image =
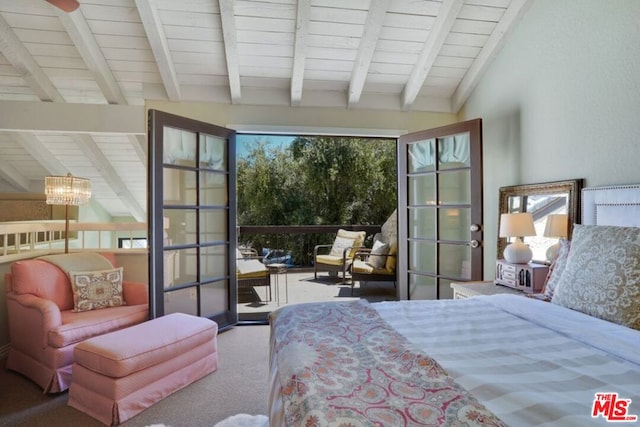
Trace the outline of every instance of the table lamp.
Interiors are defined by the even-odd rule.
[[[520,237],[529,236],[535,236],[536,233],[531,213],[507,213],[501,214],[499,234],[500,237],[515,237],[515,241],[506,246],[503,254],[506,261],[511,263],[526,264],[532,259],[533,254],[529,246],[524,244]]]
[[[74,177],[69,173],[65,176],[49,176],[45,177],[45,184],[46,204],[59,205],[65,205],[65,253],[68,253],[69,247],[69,205],[78,206],[87,203],[91,195],[91,184],[89,180],[84,178]]]
[[[546,219],[546,224],[543,236],[547,237],[560,239],[568,236],[568,214],[549,214]],[[557,255],[560,245],[559,241],[549,247],[546,252],[546,257],[548,261],[553,261]]]

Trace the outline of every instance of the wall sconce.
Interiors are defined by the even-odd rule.
[[[531,213],[509,213],[501,214],[500,221],[499,237],[515,237],[515,241],[506,246],[503,254],[506,261],[511,263],[526,264],[532,259],[533,254],[529,246],[524,244],[520,237],[529,236],[535,236],[536,233]]]
[[[551,214],[546,217],[546,224],[543,236],[545,237],[561,239],[568,236],[568,214]],[[560,243],[559,241],[549,247],[546,252],[546,259],[551,262],[556,258]]]
[[[69,237],[69,205],[77,206],[86,204],[91,196],[91,184],[89,180],[84,178],[74,177],[70,173],[65,176],[51,176],[45,177],[45,185],[46,203],[53,205],[65,205],[65,253],[68,253]]]

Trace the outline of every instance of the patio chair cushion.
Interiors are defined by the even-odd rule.
[[[263,263],[256,259],[244,259],[237,262],[237,268],[239,275],[247,275],[256,274],[260,276],[269,271],[268,269]]]
[[[316,260],[317,263],[329,265],[339,266],[343,265],[343,259],[342,255],[338,256],[328,255],[317,255]],[[349,261],[351,260],[347,260],[347,262]]]
[[[398,247],[397,242],[395,242],[391,244],[389,249],[388,254],[385,265],[385,269],[389,272],[391,273],[391,272],[395,273],[397,261],[397,251]]]
[[[389,271],[385,268],[374,268],[371,264],[361,260],[356,259],[353,263],[352,268],[352,273],[368,274],[371,275],[376,274],[389,275],[393,275],[396,273],[393,271]]]
[[[343,257],[344,249],[352,247],[351,251],[347,255],[348,258],[352,258],[357,248],[363,245],[366,236],[366,232],[362,232],[348,231],[343,229],[339,229],[330,252],[329,255],[339,257]]]

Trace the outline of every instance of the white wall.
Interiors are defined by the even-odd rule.
[[[489,68],[467,103],[461,118],[483,117],[485,206],[485,277],[492,278],[496,252],[498,189],[502,186],[578,178],[586,178],[585,186],[630,183],[640,183],[640,32],[640,2],[636,0],[601,1],[597,0],[564,1],[552,0],[535,0],[508,42]]]

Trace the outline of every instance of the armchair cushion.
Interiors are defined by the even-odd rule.
[[[106,270],[81,272],[71,271],[69,273],[74,301],[74,312],[80,312],[124,305],[125,303],[123,296],[122,277],[123,267]]]
[[[146,305],[133,305],[127,306],[114,307],[104,310],[97,310],[77,313],[70,310],[61,312],[62,324],[48,332],[48,344],[52,347],[57,348],[61,348],[84,341],[89,338],[107,333],[137,324],[148,319],[148,309]]]

